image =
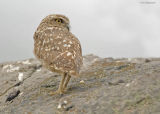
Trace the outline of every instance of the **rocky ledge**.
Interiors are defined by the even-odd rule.
[[[35,59],[29,59],[21,61],[1,63],[0,66],[0,114],[64,114],[119,114],[160,114],[160,58],[122,58],[118,59],[110,58],[102,58],[92,55],[84,56],[84,64],[82,68],[81,73],[79,78],[72,78],[68,86],[68,90],[65,94],[61,95],[50,95],[49,93],[56,90],[60,81],[61,77],[59,74],[53,73],[42,67],[41,63]]]

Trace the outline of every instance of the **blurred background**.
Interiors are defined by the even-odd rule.
[[[56,0],[1,0],[0,3],[0,62],[18,60],[34,57],[33,52],[33,35],[37,27],[42,19],[46,16],[50,14],[63,14],[70,18],[71,24],[71,32],[76,35],[79,39],[82,45],[83,55],[92,53],[99,56],[104,57],[159,57],[160,55],[159,51],[160,47],[160,0]]]

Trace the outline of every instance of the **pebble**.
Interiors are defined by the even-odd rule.
[[[69,103],[65,100],[64,103],[65,104]]]
[[[57,108],[60,109],[62,108],[62,105],[60,103]]]
[[[65,109],[68,102],[68,101],[65,100],[61,103],[59,103],[57,109],[61,109],[61,108]]]
[[[29,64],[27,65],[31,64],[29,61],[29,60],[25,60],[27,61],[22,61],[22,64]]]
[[[131,85],[128,83],[127,82],[126,87],[129,87]]]
[[[40,68],[36,70],[37,72],[41,71],[41,68]]]
[[[80,83],[83,84],[85,83],[84,80],[81,80]]]

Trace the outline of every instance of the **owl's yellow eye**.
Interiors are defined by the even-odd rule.
[[[60,19],[56,19],[54,20],[58,23],[62,23],[62,20]]]

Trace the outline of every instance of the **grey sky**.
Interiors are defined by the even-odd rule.
[[[105,57],[159,57],[160,55],[159,51],[160,45],[160,2],[157,0],[149,0],[156,2],[153,4],[147,4],[141,3],[148,0],[85,0],[47,0],[0,0],[0,40],[1,38],[0,47],[0,62],[5,61],[9,61],[29,58],[33,57],[33,35],[37,27],[42,19],[49,14],[57,13],[64,14],[70,18],[71,24],[71,29],[72,33],[78,37],[82,44],[83,54],[93,53],[100,56]]]

